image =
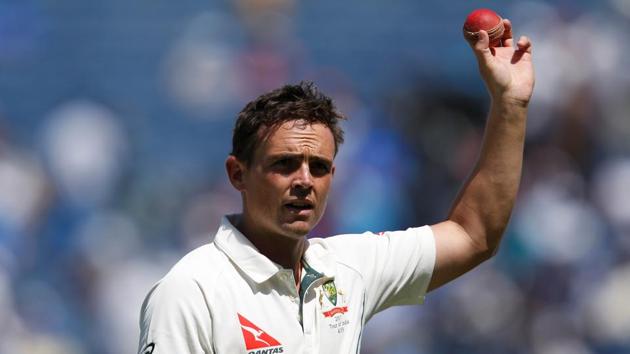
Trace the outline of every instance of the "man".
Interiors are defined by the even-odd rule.
[[[520,180],[527,108],[534,84],[530,40],[523,36],[514,45],[509,20],[504,20],[506,29],[500,48],[489,48],[488,34],[482,31],[477,41],[471,44],[492,100],[479,160],[456,200],[446,221],[434,225],[380,234],[346,235],[309,240],[305,237],[323,215],[335,169],[334,158],[344,137],[337,121],[342,118],[335,110],[331,101],[308,84],[284,87],[262,96],[247,105],[239,115],[234,131],[232,152],[225,162],[229,180],[242,197],[243,213],[224,218],[213,242],[188,253],[150,292],[142,307],[140,354],[173,353],[355,353],[359,351],[362,328],[372,315],[390,306],[422,303],[425,294],[468,271],[494,254],[511,213]]]

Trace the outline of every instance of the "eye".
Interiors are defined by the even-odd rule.
[[[296,169],[299,165],[299,161],[295,159],[287,158],[280,158],[272,163],[271,168],[275,171],[281,173],[289,173]]]
[[[327,163],[318,161],[314,161],[316,162],[311,163],[309,167],[312,175],[318,177],[324,176],[325,175],[329,173],[331,169],[331,166]]]
[[[290,160],[285,158],[277,160],[273,164],[274,166],[281,167],[288,166],[290,164]]]

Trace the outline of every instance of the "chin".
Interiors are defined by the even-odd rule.
[[[296,238],[300,238],[305,236],[316,226],[307,222],[297,221],[290,224],[285,224],[283,228],[287,236]]]

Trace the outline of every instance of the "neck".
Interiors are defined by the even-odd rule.
[[[243,215],[235,215],[230,220],[235,227],[257,248],[259,252],[275,263],[286,269],[292,269],[297,283],[299,286],[301,270],[301,259],[308,246],[307,240],[305,236],[299,237],[293,237],[269,233],[261,232],[254,227]]]

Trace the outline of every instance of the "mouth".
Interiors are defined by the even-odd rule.
[[[314,203],[308,200],[292,200],[292,201],[285,203],[284,206],[286,208],[290,211],[297,214],[306,214],[313,210],[314,208]]]

